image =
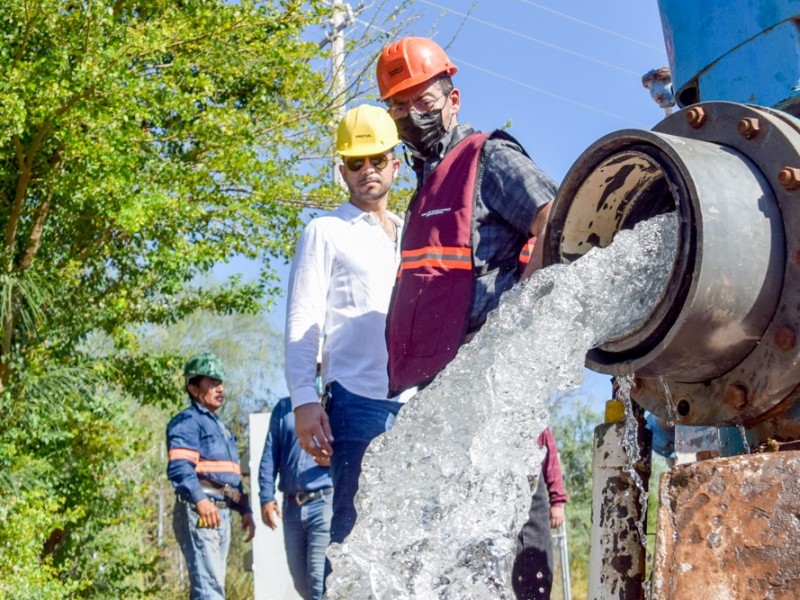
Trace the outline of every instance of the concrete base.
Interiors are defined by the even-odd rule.
[[[704,598],[709,600],[750,599],[800,599],[800,452],[792,451],[713,459],[676,467],[661,477],[655,560],[650,600],[684,600],[688,598]]]

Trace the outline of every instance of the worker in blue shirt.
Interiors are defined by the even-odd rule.
[[[242,526],[247,532],[245,541],[250,541],[255,533],[255,525],[247,496],[242,485],[240,466],[235,437],[215,413],[224,403],[223,382],[226,378],[221,361],[210,352],[191,357],[184,367],[185,384],[192,405],[174,416],[167,427],[168,464],[167,474],[176,493],[176,502],[173,514],[173,529],[187,563],[191,588],[190,599],[195,600],[224,600],[226,563],[231,537],[231,508],[241,514]]]
[[[269,528],[276,529],[279,517],[283,518],[284,541],[289,569],[296,590],[304,600],[317,600],[322,599],[326,556],[325,552],[330,540],[333,488],[328,466],[330,462],[328,458],[315,458],[301,449],[295,431],[295,420],[290,396],[280,400],[273,410],[267,439],[259,469],[259,491],[262,519]],[[276,477],[278,489],[283,493],[283,510],[275,500]]]

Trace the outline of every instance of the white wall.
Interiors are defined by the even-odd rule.
[[[274,531],[263,524],[260,515],[260,509],[258,479],[258,470],[269,427],[270,413],[254,413],[249,415],[250,445],[249,457],[250,455],[251,491],[252,502],[256,527],[256,534],[253,541],[254,600],[300,600],[300,596],[295,591],[289,573],[284,549],[282,524]],[[280,505],[282,499],[279,492],[276,499]]]

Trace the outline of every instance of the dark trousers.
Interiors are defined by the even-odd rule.
[[[528,520],[523,526],[517,537],[516,554],[512,572],[512,587],[518,600],[549,600],[553,581],[553,565],[549,494],[543,478],[540,473],[537,488],[532,498]]]

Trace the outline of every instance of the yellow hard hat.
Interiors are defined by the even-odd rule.
[[[348,111],[338,126],[336,144],[338,152],[343,156],[368,156],[383,153],[393,148],[399,143],[399,139],[395,122],[384,108],[365,104]]]

